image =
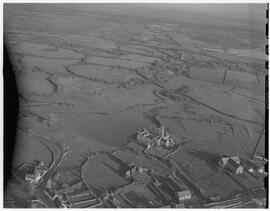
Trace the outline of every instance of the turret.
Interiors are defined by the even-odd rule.
[[[166,135],[165,137],[165,128],[163,125],[161,129],[162,131],[161,137],[165,140],[168,140],[169,136],[170,135]]]
[[[162,132],[161,135],[162,138],[165,139],[164,134],[165,136],[164,132],[165,134],[165,128],[166,127],[162,126],[161,131]]]
[[[170,145],[170,139],[166,139],[166,144],[165,142],[166,147],[169,147]]]
[[[157,142],[157,146],[160,146],[161,144],[161,138],[162,137],[158,138],[156,144]]]

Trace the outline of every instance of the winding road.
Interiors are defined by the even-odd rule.
[[[17,128],[23,133],[36,138],[36,140],[43,144],[50,152],[52,155],[52,161],[49,168],[46,173],[43,177],[40,183],[37,184],[35,188],[35,192],[38,198],[49,208],[57,208],[53,200],[50,199],[44,192],[44,187],[46,186],[47,182],[53,175],[57,168],[61,163],[63,159],[68,152],[67,148],[65,149],[61,147],[58,143],[55,143],[50,141],[31,132],[25,130],[21,128]]]

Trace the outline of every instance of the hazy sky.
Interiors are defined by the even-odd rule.
[[[76,4],[68,5],[69,9],[71,7],[81,10],[88,11],[104,12],[108,14],[121,15],[144,17],[149,17],[160,18],[161,20],[170,19],[176,21],[199,22],[203,21],[205,22],[217,24],[223,24],[223,23],[246,27],[250,28],[252,26],[264,30],[266,21],[265,15],[267,6],[268,5],[264,3],[258,4],[248,4],[244,3],[240,4],[205,4],[199,3],[189,4],[173,3],[163,4],[159,3],[149,4],[150,3],[144,4],[135,3],[127,4],[109,3],[111,4],[105,3],[107,4]]]
[[[197,12],[212,15],[210,14],[217,16],[226,16],[231,18],[246,19],[248,18],[246,17],[252,15],[254,18],[259,19],[265,18],[265,14],[267,6],[266,4],[175,4],[171,5],[167,4],[169,5],[163,5],[164,7],[173,8],[193,12]]]

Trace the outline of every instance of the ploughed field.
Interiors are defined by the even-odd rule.
[[[243,26],[233,30],[229,26],[215,23],[207,31],[207,25],[203,29],[195,20],[182,20],[185,16],[168,13],[168,18],[157,17],[155,9],[143,8],[145,15],[139,15],[118,11],[123,10],[129,11],[133,10],[131,6],[87,6],[23,4],[15,5],[4,5],[4,25],[5,41],[9,54],[16,77],[20,102],[18,127],[24,130],[29,130],[41,137],[71,148],[70,152],[58,168],[61,183],[70,186],[83,181],[90,186],[98,189],[119,188],[128,184],[127,180],[113,170],[118,168],[107,153],[119,150],[119,159],[136,162],[137,156],[126,147],[128,138],[144,128],[159,127],[161,122],[180,138],[184,146],[169,158],[176,161],[182,176],[190,179],[201,191],[193,188],[194,192],[208,197],[216,194],[227,196],[250,189],[263,186],[263,181],[255,180],[251,175],[234,176],[211,166],[211,160],[221,152],[246,158],[251,155],[260,132],[264,125],[265,81],[264,56],[262,49],[264,45],[264,31],[253,29],[255,38],[244,33],[250,29]],[[19,133],[13,165],[14,169],[24,162],[39,160],[51,162],[50,152],[32,137]],[[264,156],[264,140],[257,151]],[[101,153],[97,157],[89,158],[92,153]],[[152,161],[157,165],[161,161]]]

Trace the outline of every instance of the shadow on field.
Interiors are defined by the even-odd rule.
[[[16,81],[16,77],[13,70],[10,56],[7,50],[5,45],[4,48],[4,53],[3,68],[4,90],[4,191],[5,191],[7,183],[11,176],[12,160],[13,160],[15,144],[16,144],[16,136],[18,113],[19,102],[18,99],[18,93]]]
[[[218,169],[217,163],[218,165],[218,159],[220,158],[220,154],[215,153],[211,153],[203,151],[195,150],[193,150],[188,153],[195,157],[206,162],[212,169]]]
[[[240,182],[243,178],[242,175],[235,176],[232,172],[225,168],[224,169],[219,167],[218,164],[218,159],[219,159],[221,155],[219,154],[211,153],[203,151],[196,150],[192,150],[194,151],[188,152],[192,155],[197,158],[205,161],[212,169],[217,170],[222,170],[225,175],[227,176],[237,184],[243,191],[247,191],[248,189],[247,187]]]

